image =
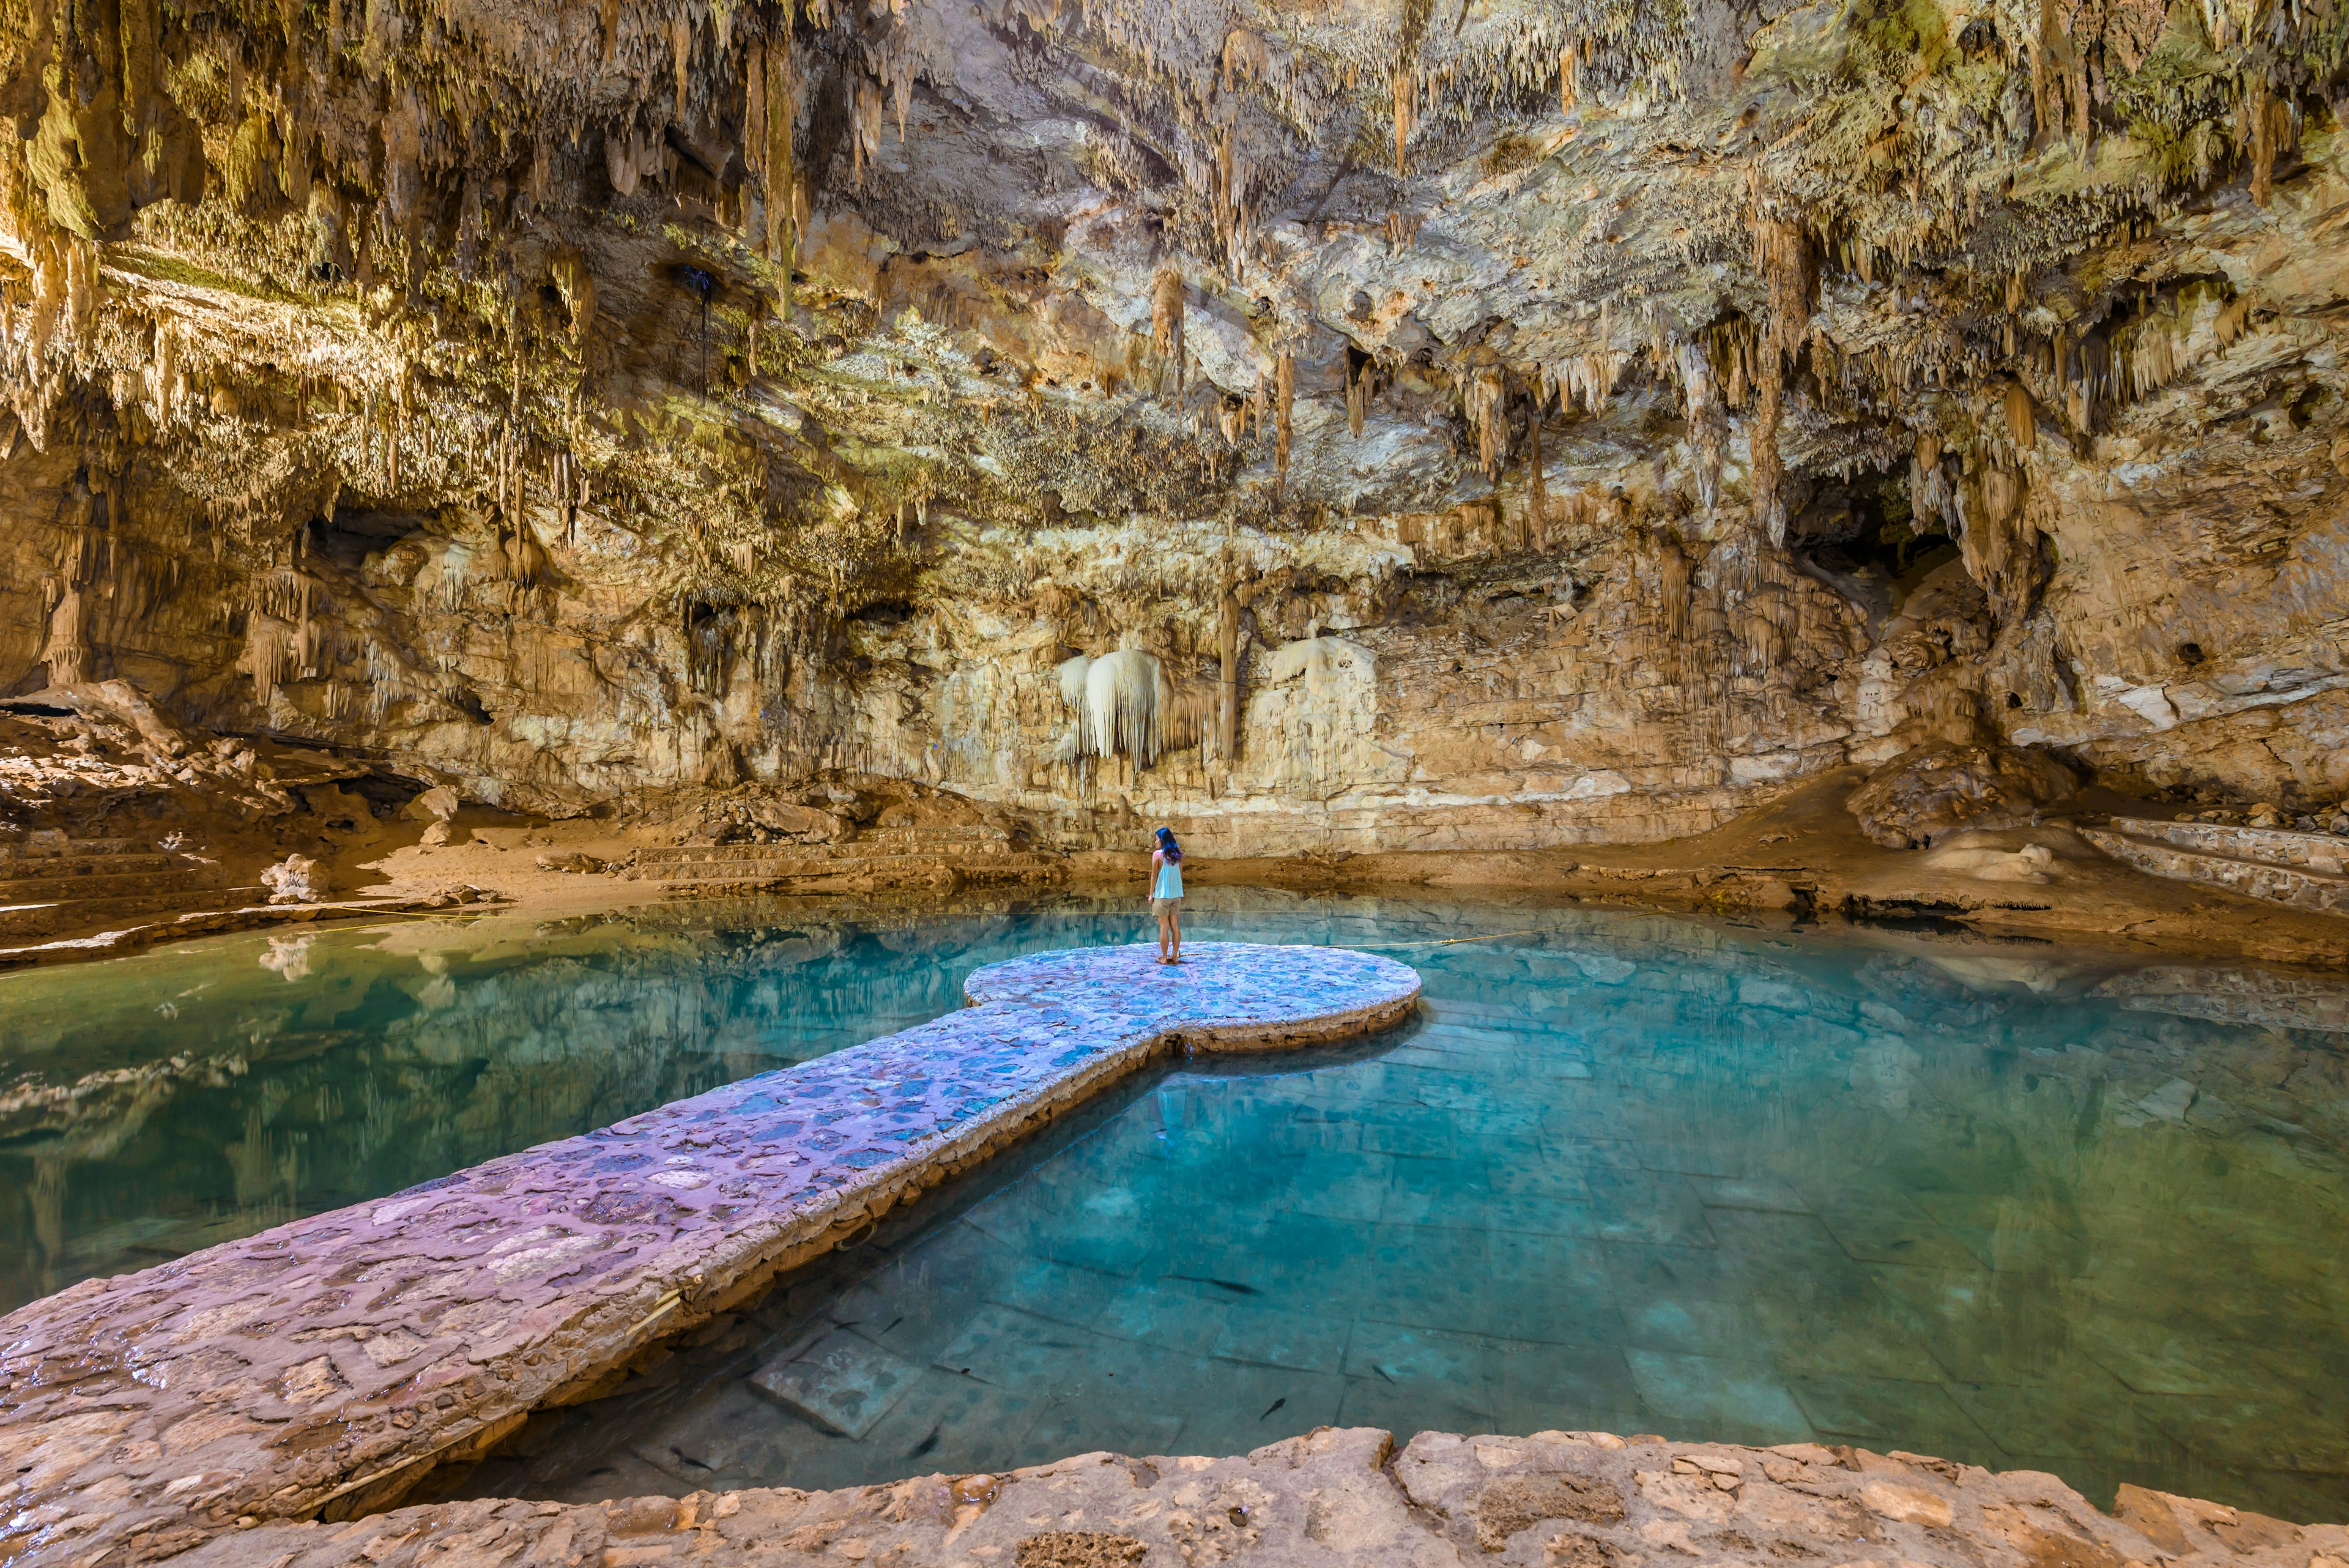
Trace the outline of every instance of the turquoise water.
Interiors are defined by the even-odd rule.
[[[533,1418],[497,1458],[440,1484],[467,1493],[582,1499],[769,1483],[813,1488],[1016,1465],[1082,1450],[1228,1453],[1328,1423],[1487,1432],[1586,1428],[1756,1442],[1815,1439],[2056,1471],[2098,1499],[2125,1480],[2305,1520],[2349,1518],[2349,984],[1919,934],[1793,932],[1617,912],[1215,892],[1193,899],[1191,934],[1372,945],[1419,966],[1428,983],[1420,1023],[1314,1057],[1184,1063],[1151,1072],[724,1320],[602,1402]],[[359,1198],[935,1015],[974,965],[1025,950],[1134,937],[1140,919],[1076,904],[968,911],[903,924],[761,905],[540,929],[511,921],[321,934],[298,952],[255,939],[0,982],[0,1049],[22,1081],[0,1103],[0,1239],[31,1291]],[[863,1390],[853,1433],[820,1428]]]
[[[614,919],[554,922],[491,918],[204,940],[102,963],[0,975],[0,1311],[89,1277],[132,1271],[290,1220],[378,1197],[512,1150],[595,1128],[645,1109],[912,1025],[962,1004],[960,980],[978,965],[1041,948],[1128,940],[1136,922],[1081,906],[1018,916],[986,910],[914,921],[899,915],[842,919],[836,901],[802,909],[772,900],[743,915],[730,902]]]

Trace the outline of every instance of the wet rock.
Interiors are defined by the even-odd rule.
[[[789,800],[761,800],[748,808],[752,822],[774,834],[812,840],[837,841],[854,836],[854,824],[838,814]]]
[[[410,801],[407,808],[407,815],[413,819],[448,823],[454,817],[460,807],[461,803],[456,790],[443,785],[428,789]]]
[[[1501,1552],[1511,1537],[1537,1523],[1550,1520],[1574,1520],[1600,1524],[1619,1523],[1626,1513],[1620,1493],[1608,1482],[1563,1472],[1552,1475],[1511,1476],[1490,1483],[1475,1499],[1475,1516],[1477,1542],[1486,1552]]]
[[[270,889],[269,903],[286,904],[318,902],[326,898],[331,890],[331,880],[325,867],[308,857],[295,855],[264,870],[260,877],[262,884]]]
[[[579,851],[556,854],[542,854],[535,858],[539,869],[574,874],[599,874],[606,869],[607,862],[597,857]]]
[[[1051,1531],[1030,1537],[1018,1543],[1014,1568],[1123,1568],[1144,1561],[1147,1543],[1132,1536],[1095,1531]]]
[[[1932,847],[1922,856],[1922,863],[1930,868],[1965,876],[1985,882],[2043,885],[2054,881],[2064,869],[2054,847],[2046,842],[2031,842],[2019,845],[1995,842],[2002,836],[1971,830],[1962,830],[1936,837]]]
[[[1917,748],[1878,767],[1848,798],[1846,805],[1869,840],[1893,849],[1930,845],[1938,836],[1963,828],[1992,828],[2031,824],[2044,808],[2074,798],[2077,785],[2070,768],[2043,753],[2001,745],[1944,744]]]

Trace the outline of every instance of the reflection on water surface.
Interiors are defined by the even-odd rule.
[[[1154,1071],[994,1167],[942,1191],[597,1404],[533,1420],[502,1456],[452,1481],[471,1492],[586,1497],[757,1484],[833,1486],[932,1470],[994,1469],[1090,1449],[1216,1454],[1329,1423],[1488,1432],[1584,1428],[1761,1442],[1814,1438],[2056,1471],[2096,1496],[2126,1479],[2305,1519],[2349,1519],[2349,1281],[2344,1281],[2349,989],[2246,969],[2121,966],[2044,947],[1795,935],[1623,913],[1228,893],[1194,900],[1193,935],[1377,945],[1421,967],[1429,989],[1421,1023],[1337,1054]],[[873,929],[751,905],[533,932],[511,921],[229,943],[0,982],[7,1062],[5,1232],[25,1294],[407,1183],[904,1025],[954,1005],[969,968],[1012,952],[1130,936],[1137,922],[1075,904]]]

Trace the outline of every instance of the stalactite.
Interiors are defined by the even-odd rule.
[[[1751,488],[1756,524],[1773,545],[1784,545],[1787,521],[1783,493],[1785,471],[1777,436],[1783,414],[1784,374],[1781,360],[1775,352],[1764,352],[1757,368],[1755,409],[1751,435]]]
[[[1727,431],[1709,355],[1699,344],[1683,344],[1670,351],[1669,367],[1683,395],[1688,441],[1694,462],[1701,503],[1707,510],[1716,504]]]
[[[2292,118],[2289,101],[2273,97],[2264,68],[2254,70],[2240,110],[2247,120],[2251,169],[2250,192],[2256,205],[2267,207],[2272,197],[2274,166],[2278,156],[2291,140]]]
[[[1349,350],[1345,391],[1350,436],[1357,440],[1361,436],[1369,406],[1374,389],[1375,362],[1366,356],[1360,357],[1359,363],[1352,352]]]
[[[1177,736],[1169,733],[1175,706],[1173,690],[1158,659],[1143,650],[1122,649],[1093,659],[1080,655],[1061,663],[1056,672],[1063,703],[1076,711],[1077,726],[1071,760],[1087,756],[1104,759],[1122,754],[1131,758],[1138,768],[1148,768]]]
[[[1663,632],[1668,640],[1677,645],[1687,636],[1693,566],[1677,539],[1667,534],[1657,538],[1657,552],[1660,607]]]
[[[1278,356],[1275,370],[1275,409],[1276,463],[1278,486],[1285,489],[1290,461],[1293,432],[1293,407],[1295,393],[1295,364],[1293,353],[1285,350]]]
[[[1538,552],[1547,547],[1547,527],[1549,509],[1541,441],[1542,427],[1546,411],[1546,398],[1537,393],[1531,402],[1528,417],[1528,506],[1527,527],[1529,548]]]
[[[2029,391],[2018,382],[2010,381],[2005,389],[2002,401],[2004,417],[2010,439],[2018,452],[2031,451],[2036,446],[2036,419],[2034,406]]]
[[[1759,216],[1754,223],[1754,264],[1768,286],[1768,317],[1764,330],[1764,345],[1789,361],[1795,358],[1810,335],[1809,322],[1816,309],[1816,271],[1813,250],[1798,225],[1775,217]]]
[[[1993,463],[1964,480],[1957,489],[1957,509],[1964,516],[1960,552],[1967,573],[1984,590],[2001,624],[2014,624],[2028,613],[2038,533],[2023,516],[2026,481],[2023,472]]]
[[[2058,0],[2040,0],[2038,30],[2031,53],[2031,81],[2038,138],[2041,142],[2066,134],[2066,118],[2077,118],[2071,130],[2085,148],[2088,138],[2088,96],[2085,89],[2085,62],[2065,32],[2058,14]]]
[[[1816,272],[1813,250],[1801,228],[1785,219],[1757,212],[1753,223],[1755,266],[1768,286],[1768,317],[1761,332],[1754,374],[1755,410],[1750,436],[1752,496],[1756,525],[1774,546],[1783,546],[1787,524],[1784,495],[1785,471],[1778,433],[1783,418],[1785,371],[1811,337],[1810,322],[1816,309]]]
[[[1564,410],[1580,410],[1592,414],[1603,413],[1623,372],[1628,368],[1630,356],[1610,350],[1594,354],[1577,356],[1547,368],[1545,373]]]
[[[884,104],[880,85],[861,75],[852,83],[849,120],[852,181],[861,191],[868,166],[878,154]]]
[[[1464,411],[1477,437],[1479,463],[1487,479],[1497,478],[1506,461],[1508,441],[1506,379],[1499,367],[1486,366],[1471,370],[1462,389]]]
[[[1407,63],[1397,67],[1392,77],[1393,104],[1393,130],[1395,173],[1399,179],[1408,177],[1407,145],[1413,125],[1413,74],[1412,67]]]
[[[1223,557],[1223,588],[1220,596],[1218,626],[1219,682],[1219,754],[1227,763],[1237,759],[1239,701],[1238,684],[1239,612],[1230,549],[1227,544]]]
[[[1169,265],[1160,267],[1154,279],[1152,310],[1153,350],[1158,360],[1154,389],[1163,392],[1167,373],[1171,369],[1177,398],[1185,391],[1186,372],[1184,340],[1185,306],[1184,279],[1178,268]]]

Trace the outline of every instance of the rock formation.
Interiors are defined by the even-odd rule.
[[[2305,814],[2346,789],[2349,441],[2334,268],[2349,172],[2340,115],[2349,14],[2323,0],[1982,0],[1740,7],[1722,1],[755,0],[751,5],[5,0],[0,16],[0,692],[121,681],[185,728],[337,752],[479,804],[568,815],[652,791],[889,777],[966,795],[1075,846],[1135,810],[1180,821],[1206,850],[1542,846],[1696,831],[1788,782],[1932,745],[2043,748],[2102,781]]]

